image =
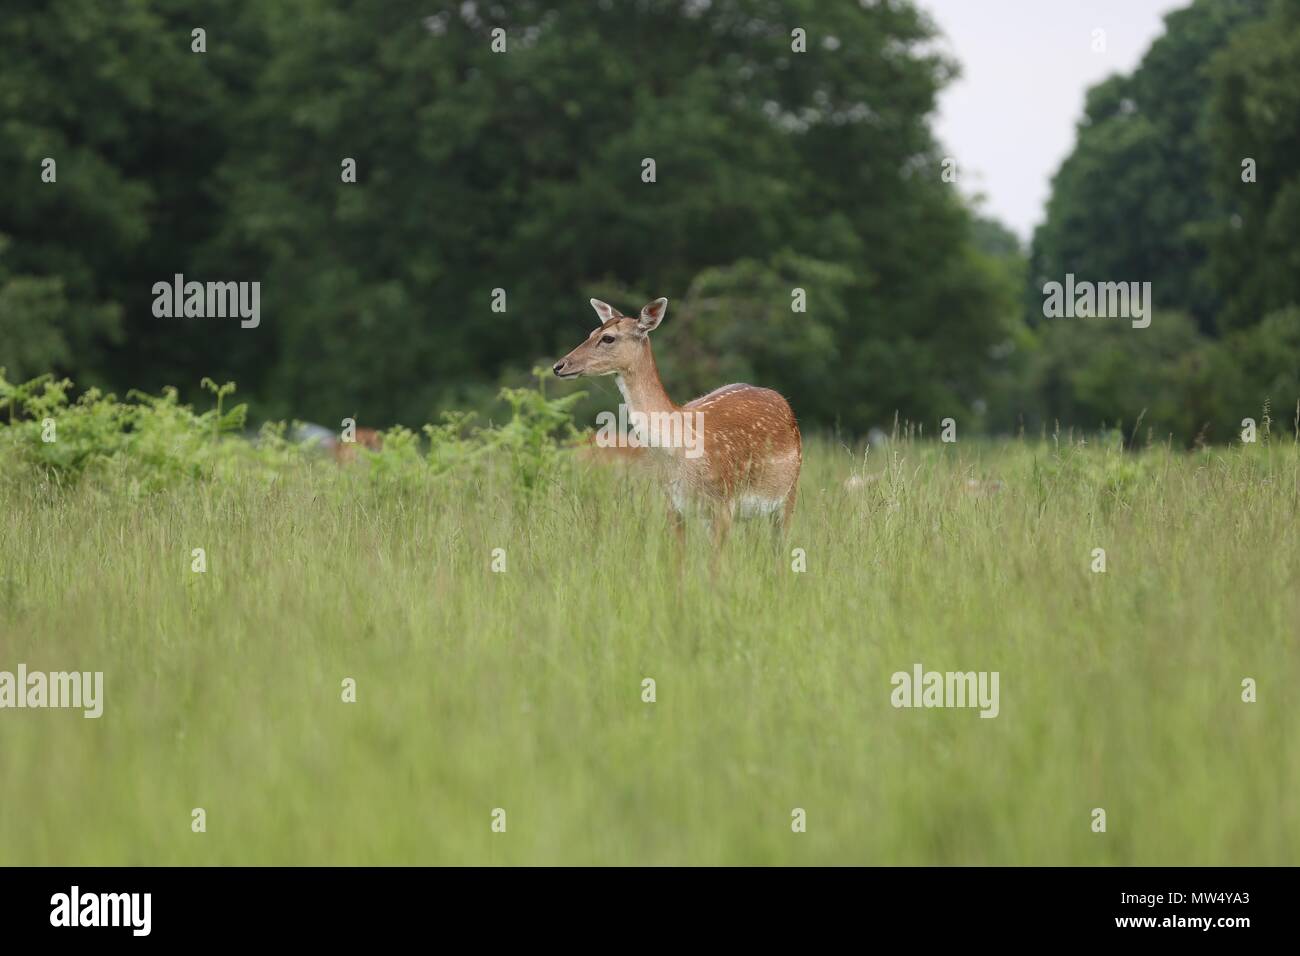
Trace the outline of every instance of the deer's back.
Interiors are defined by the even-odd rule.
[[[687,403],[682,410],[703,413],[703,455],[690,469],[688,479],[695,491],[723,497],[750,496],[765,502],[782,499],[792,491],[798,477],[802,457],[800,432],[792,409],[783,396],[773,390],[744,384],[734,384],[725,386]]]

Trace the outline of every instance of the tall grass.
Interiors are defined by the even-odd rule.
[[[0,864],[1297,864],[1300,853],[1300,749],[1295,706],[1300,677],[1300,455],[1291,443],[1184,452],[1045,442],[943,444],[907,440],[865,455],[810,441],[794,531],[778,553],[766,526],[740,524],[716,561],[697,527],[682,568],[657,493],[627,471],[585,467],[565,452],[525,478],[503,450],[460,472],[283,460],[271,474],[250,464],[133,493],[109,471],[72,483],[53,477],[0,480],[0,669],[104,671],[104,717],[59,710],[0,710]],[[1000,713],[891,707],[891,675],[920,661],[927,669],[1000,672]],[[1258,702],[1241,701],[1243,678],[1258,681]],[[807,811],[807,833],[791,832],[792,809]],[[807,572],[791,571],[791,548],[805,549]],[[191,810],[206,810],[207,832],[191,832]],[[357,703],[341,701],[343,679],[356,680]],[[207,573],[190,570],[197,547],[207,551]],[[492,832],[493,809],[506,810],[507,832]],[[1106,833],[1091,830],[1096,807],[1107,810]],[[1090,570],[1097,547],[1106,549],[1106,573]],[[656,702],[642,702],[644,678],[656,681]],[[506,571],[493,572],[493,548],[505,549]]]

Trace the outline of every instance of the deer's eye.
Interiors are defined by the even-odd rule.
[[[612,344],[615,340],[615,336],[611,334],[605,334],[600,340],[602,344]]]

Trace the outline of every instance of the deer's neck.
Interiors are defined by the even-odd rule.
[[[660,379],[652,354],[647,347],[644,359],[624,373],[620,374],[616,377],[616,382],[630,411],[649,413],[675,411],[676,407],[667,394]]]

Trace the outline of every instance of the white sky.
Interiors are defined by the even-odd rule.
[[[1163,29],[1163,14],[1190,4],[1190,0],[917,0],[930,13],[945,36],[942,47],[962,65],[962,76],[941,94],[935,131],[948,154],[956,159],[960,185],[967,195],[982,194],[987,198],[982,208],[1026,239],[1041,219],[1052,176],[1074,145],[1074,127],[1082,113],[1087,88],[1114,72],[1130,72]],[[1093,52],[1093,30],[1105,30],[1106,52]]]

